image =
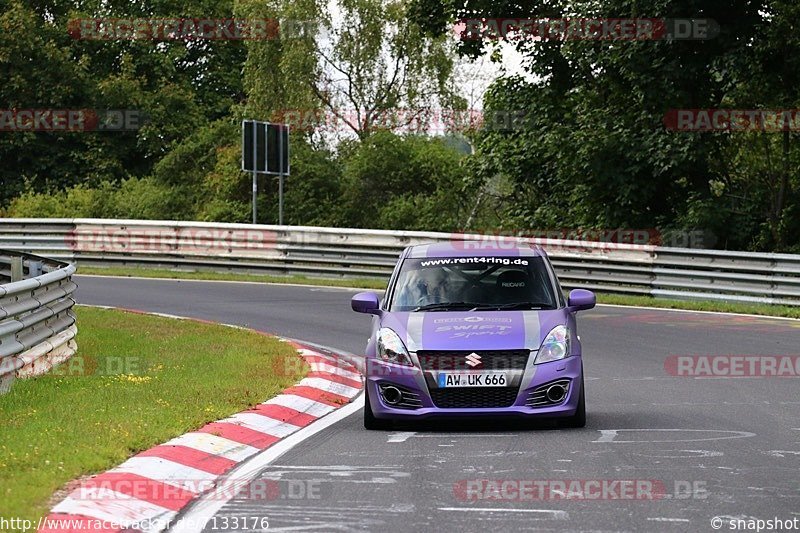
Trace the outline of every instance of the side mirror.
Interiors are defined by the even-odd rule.
[[[372,314],[379,314],[379,303],[378,296],[372,292],[362,292],[353,296],[351,300],[351,306],[354,312]]]
[[[591,309],[595,307],[596,303],[596,297],[594,293],[588,290],[582,289],[574,289],[569,293],[568,304],[571,312]]]

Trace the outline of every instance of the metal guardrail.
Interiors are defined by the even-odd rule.
[[[75,302],[72,295],[77,287],[70,277],[77,271],[75,265],[18,252],[0,249],[0,393],[7,392],[17,377],[29,377],[47,372],[54,366],[70,358],[77,349],[75,338],[77,332],[76,321],[72,309]]]
[[[91,266],[133,266],[197,271],[206,270],[269,274],[301,274],[309,276],[387,278],[401,250],[409,244],[448,241],[467,247],[489,249],[506,246],[509,239],[495,236],[443,233],[191,222],[85,219],[0,219],[0,247],[27,251]],[[698,299],[800,305],[800,255],[772,254],[531,238],[547,250],[565,288],[587,288],[597,291],[682,299]]]

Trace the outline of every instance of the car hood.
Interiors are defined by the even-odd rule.
[[[441,312],[407,312],[385,313],[380,320],[381,326],[391,328],[403,339],[409,351],[428,350],[497,350],[524,349],[537,350],[545,336],[556,326],[568,323],[568,313],[561,309],[542,311]]]

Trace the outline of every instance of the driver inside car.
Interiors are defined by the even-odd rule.
[[[434,303],[445,302],[452,300],[452,296],[451,284],[444,269],[420,269],[409,272],[409,277],[407,282],[403,287],[403,292],[399,294],[397,300],[399,305],[406,306],[422,306]]]

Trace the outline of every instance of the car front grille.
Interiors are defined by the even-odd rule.
[[[530,350],[463,351],[443,351],[421,350],[416,353],[423,370],[445,371],[484,370],[521,370],[525,368],[530,354]],[[479,362],[476,366],[471,365],[468,361]],[[478,356],[469,358],[473,353]]]
[[[431,397],[435,406],[439,408],[501,408],[513,405],[517,397],[519,387],[476,387],[472,388],[439,388],[430,390]]]

